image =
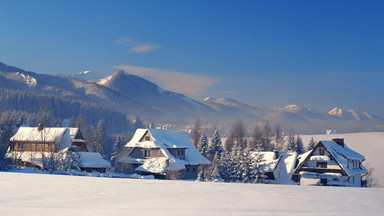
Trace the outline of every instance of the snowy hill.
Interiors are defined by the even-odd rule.
[[[344,110],[336,107],[327,113],[322,113],[308,107],[301,107],[297,105],[290,105],[280,108],[270,108],[258,105],[245,104],[230,98],[212,98],[208,97],[202,101],[197,101],[175,92],[168,91],[143,78],[120,71],[101,79],[89,81],[68,76],[41,74],[27,71],[0,63],[0,96],[7,98],[8,90],[31,92],[35,94],[53,97],[57,99],[66,99],[68,104],[75,99],[88,104],[81,107],[89,107],[95,104],[105,108],[112,109],[131,116],[138,116],[147,121],[162,124],[169,123],[183,125],[193,121],[197,115],[214,123],[210,126],[219,126],[225,129],[230,127],[230,121],[239,118],[245,119],[250,126],[257,122],[263,122],[268,121],[272,124],[279,123],[282,128],[292,128],[301,133],[319,133],[329,129],[335,129],[343,132],[366,131],[383,131],[384,119],[368,113],[351,109]],[[7,106],[14,105],[13,109],[26,109],[17,105],[20,101],[14,101]],[[60,104],[50,103],[55,108],[64,105]],[[72,118],[69,116],[61,115],[56,118]],[[86,71],[78,75],[89,75],[90,73]],[[54,113],[61,113],[61,110],[54,110]],[[37,112],[30,108],[29,112]],[[73,113],[74,117],[80,113]]]
[[[312,136],[316,142],[323,140],[331,140],[332,138],[339,137],[344,138],[345,142],[347,146],[365,156],[366,161],[364,163],[365,165],[369,164],[368,168],[369,167],[373,167],[375,169],[374,174],[376,180],[379,187],[384,187],[384,160],[383,156],[384,152],[384,132],[371,132],[367,133],[359,133],[337,134],[332,134],[328,135],[324,134],[318,135],[305,135],[301,136],[304,144],[307,146]]]
[[[0,172],[0,199],[2,203],[0,210],[1,214],[9,216],[18,215],[40,216],[49,215],[70,215],[74,216],[81,215],[181,215],[185,216],[192,215],[260,215],[267,216],[312,215],[316,216],[331,215],[337,216],[341,215],[356,216],[364,215],[379,216],[384,212],[384,188],[351,188],[329,187],[315,187],[255,184],[219,183],[130,179],[101,178],[89,177],[10,173]]]

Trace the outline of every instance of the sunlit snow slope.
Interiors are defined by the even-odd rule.
[[[283,215],[338,215],[381,215],[384,211],[384,188],[349,188],[327,187],[310,187],[300,186],[229,183],[215,183],[180,181],[121,179],[69,176],[13,173],[0,172],[0,215],[56,216],[67,215],[176,215],[270,215],[276,216]]]

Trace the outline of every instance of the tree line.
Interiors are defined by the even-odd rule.
[[[206,133],[201,130],[201,122],[198,117],[190,134],[192,142],[203,156],[212,161],[211,166],[203,167],[198,176],[198,181],[221,181],[226,182],[263,183],[268,183],[263,168],[263,152],[268,151],[275,151],[296,152],[301,155],[304,151],[303,143],[300,136],[290,132],[286,140],[285,139],[282,130],[277,123],[273,128],[267,121],[263,126],[256,124],[250,136],[247,136],[247,131],[244,124],[241,120],[236,120],[233,124],[227,136],[226,140],[222,144],[222,139],[217,129],[210,140],[207,137]],[[312,138],[306,150],[310,150],[314,148],[315,142]]]

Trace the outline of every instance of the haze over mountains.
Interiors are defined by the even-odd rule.
[[[278,123],[283,127],[291,127],[301,133],[320,133],[328,129],[335,129],[340,132],[363,131],[383,131],[384,119],[366,112],[349,109],[334,108],[325,113],[319,112],[312,108],[290,105],[280,108],[271,108],[260,105],[248,105],[229,98],[214,98],[208,97],[200,102],[175,92],[168,91],[151,82],[140,77],[119,71],[105,78],[88,81],[73,77],[58,75],[38,74],[4,64],[0,62],[0,92],[2,96],[0,101],[2,109],[21,109],[20,104],[9,105],[5,99],[9,92],[20,91],[52,97],[66,101],[61,103],[71,103],[76,100],[114,110],[128,116],[139,116],[149,123],[154,122],[158,124],[178,123],[180,127],[192,122],[197,116],[208,119],[216,125],[225,124],[230,120],[241,118],[250,124],[268,121],[273,124]],[[70,118],[69,114],[63,115],[57,114],[56,118]],[[55,109],[65,109],[52,102],[51,106]],[[74,110],[72,116],[80,115]],[[29,106],[25,104],[21,106]]]

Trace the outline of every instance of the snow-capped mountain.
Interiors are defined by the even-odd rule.
[[[335,117],[339,119],[348,120],[367,121],[375,119],[375,118],[373,115],[366,112],[362,112],[355,110],[351,109],[344,111],[344,110],[337,107],[331,109],[327,114],[334,117]]]
[[[185,123],[194,119],[198,116],[208,119],[214,119],[220,122],[228,122],[232,119],[239,118],[245,119],[251,125],[255,123],[268,121],[272,124],[279,123],[283,127],[296,127],[299,131],[316,132],[321,132],[327,129],[334,129],[347,132],[354,130],[374,130],[377,125],[384,125],[384,119],[363,111],[348,109],[344,110],[336,107],[325,114],[308,107],[303,107],[296,105],[288,105],[284,107],[270,108],[263,106],[246,104],[230,98],[216,98],[208,97],[201,101],[197,101],[180,94],[163,89],[154,83],[140,77],[120,71],[104,78],[89,81],[67,76],[40,74],[27,71],[0,63],[0,91],[13,90],[35,93],[67,100],[60,103],[71,103],[75,100],[88,103],[90,107],[100,106],[99,110],[108,107],[130,116],[134,115],[142,117],[148,121],[177,121]],[[4,98],[10,93],[2,93]],[[57,106],[52,101],[52,106]]]

